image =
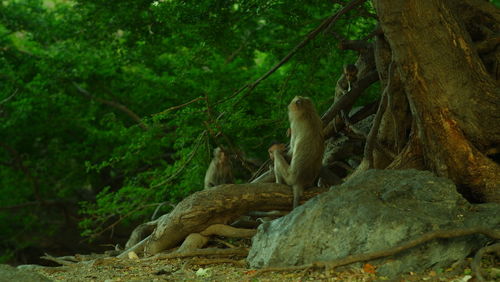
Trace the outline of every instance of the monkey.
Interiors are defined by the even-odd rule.
[[[344,66],[342,75],[337,82],[337,87],[336,85],[335,91],[334,102],[336,102],[344,95],[349,92],[352,88],[352,84],[357,81],[358,69],[355,64],[349,64]],[[344,121],[346,125],[349,125],[348,114],[343,110],[341,110],[341,117]]]
[[[232,183],[234,182],[232,173],[231,164],[229,157],[226,152],[219,147],[216,147],[213,152],[213,158],[207,170],[204,181],[204,188],[206,189],[215,186],[223,184]]]
[[[291,102],[288,107],[288,113],[290,125],[290,148],[288,152],[288,156],[284,156],[285,152],[285,144],[274,144],[268,150],[270,157],[274,162],[274,170],[276,182],[292,186],[293,194],[293,208],[297,208],[304,189],[313,186],[315,181],[319,174],[322,164],[324,149],[323,127],[322,122],[310,98],[306,97],[296,96]],[[290,164],[286,159],[286,157],[291,158]]]

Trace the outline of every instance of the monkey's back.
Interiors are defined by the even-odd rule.
[[[204,180],[204,187],[207,188],[223,184],[232,183],[234,182],[231,167],[231,163],[229,162],[220,163],[216,160],[212,160],[206,173]]]
[[[305,188],[313,185],[315,180],[319,174],[322,165],[322,161],[324,150],[324,140],[322,132],[322,122],[318,115],[314,113],[315,115],[303,120],[297,121],[291,124],[292,130],[293,148],[291,148],[293,153],[290,167],[294,182]]]

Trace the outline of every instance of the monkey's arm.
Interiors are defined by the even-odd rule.
[[[285,184],[292,185],[290,170],[290,166],[283,156],[280,151],[276,150],[273,151],[274,161],[274,169],[276,177],[278,183],[282,183],[281,182],[280,180],[284,180]]]

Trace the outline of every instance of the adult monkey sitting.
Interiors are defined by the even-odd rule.
[[[290,149],[287,156],[291,159],[290,165],[283,155],[285,148],[285,144],[278,144],[272,145],[269,149],[270,158],[274,161],[274,170],[276,182],[292,186],[293,192],[293,208],[297,207],[304,189],[313,186],[322,166],[322,161],[324,150],[324,142],[322,122],[310,98],[306,97],[296,96],[288,106],[288,112],[291,131]]]

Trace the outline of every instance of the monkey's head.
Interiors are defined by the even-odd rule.
[[[220,162],[225,162],[227,160],[227,156],[225,152],[222,148],[218,147],[216,147],[213,152],[214,159],[218,160]]]
[[[344,67],[344,75],[345,75],[347,80],[353,82],[351,81],[355,81],[357,78],[358,69],[357,68],[354,64],[349,64],[345,66]]]
[[[274,151],[278,151],[279,153],[283,153],[286,149],[286,145],[281,143],[275,143],[277,144],[273,144],[268,150],[269,155],[271,160],[274,160]]]
[[[289,115],[290,119],[299,118],[310,113],[315,113],[316,111],[312,101],[309,97],[296,96],[291,102],[288,107],[289,111]]]

